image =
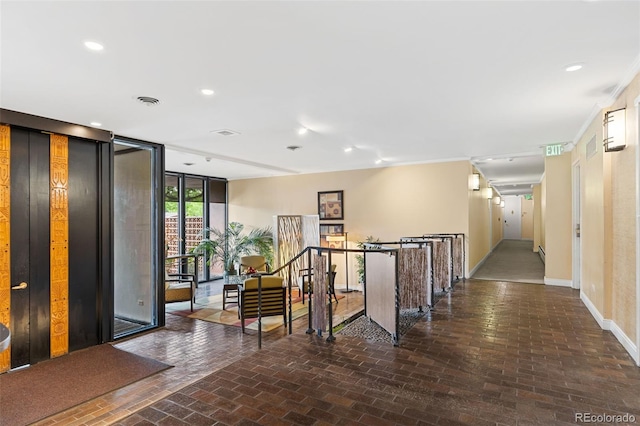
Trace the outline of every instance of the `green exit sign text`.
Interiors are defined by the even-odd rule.
[[[550,145],[545,146],[545,155],[548,156],[557,156],[561,155],[564,151],[564,149],[563,144],[554,144]]]

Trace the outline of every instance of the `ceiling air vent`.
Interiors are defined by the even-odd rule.
[[[158,104],[159,104],[160,101],[158,99],[151,97],[144,96],[140,96],[136,99],[140,102],[148,106],[154,106]]]
[[[289,150],[293,151],[297,150],[301,148],[301,146],[292,145],[290,146],[285,147]]]
[[[241,133],[228,129],[221,129],[219,130],[215,130],[210,132],[213,133],[223,136],[232,136],[240,134]]]

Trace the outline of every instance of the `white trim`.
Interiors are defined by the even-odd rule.
[[[640,55],[638,55],[619,83],[616,86],[608,98],[606,104],[602,107],[607,107],[614,103],[631,82],[635,76],[640,72]]]
[[[640,72],[640,55],[638,55],[623,77],[605,101],[595,104],[586,120],[585,120],[571,143],[572,143],[575,148],[591,123],[603,109],[608,107],[613,104],[624,90],[631,82],[638,72]]]
[[[563,287],[567,287],[571,288],[573,284],[572,280],[549,278],[545,276],[544,279],[544,284],[546,285]]]
[[[601,113],[603,107],[598,104],[595,104],[586,119],[583,123],[578,132],[571,143],[572,143],[573,147],[576,147],[582,137],[591,124],[594,119]]]
[[[637,360],[640,355],[638,350],[638,346],[633,343],[633,342],[613,320],[608,319],[604,319],[602,315],[595,306],[589,299],[584,292],[580,291],[580,299],[602,329],[611,331],[619,342],[630,355],[637,364]]]
[[[581,284],[582,256],[581,238],[576,235],[577,230],[577,226],[581,226],[582,221],[581,212],[581,165],[579,157],[572,163],[572,249],[572,288],[579,289]]]
[[[633,342],[615,322],[611,320],[610,329],[611,331],[617,339],[636,362],[638,358],[638,348]]]
[[[610,330],[611,326],[611,320],[605,319],[595,306],[583,291],[580,291],[580,298],[581,300],[594,318],[600,327],[604,330]]]
[[[640,351],[636,350],[640,347],[640,96],[638,96],[635,101],[637,124],[636,134],[637,138],[636,145],[636,226],[636,305],[636,346],[635,361],[638,366],[640,366]]]

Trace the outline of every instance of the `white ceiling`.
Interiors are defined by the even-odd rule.
[[[640,66],[640,3],[636,1],[438,1],[413,2],[267,1],[248,2],[194,1],[0,1],[1,18],[0,107],[80,124],[96,121],[116,134],[167,145],[166,169],[234,179],[470,159],[503,194],[530,192],[531,183],[539,181],[543,170],[542,145],[574,141],[596,110],[611,103],[611,98]],[[160,104],[149,107],[135,100],[139,95],[159,98]],[[82,44],[89,39],[105,45],[102,52],[90,51]],[[584,63],[584,69],[570,73],[563,68],[572,63]],[[211,132],[222,128],[240,132],[233,136],[221,136]],[[202,87],[215,90],[213,97],[200,94]],[[300,125],[310,129],[306,136],[296,133]],[[294,152],[285,148],[292,145],[302,147]]]

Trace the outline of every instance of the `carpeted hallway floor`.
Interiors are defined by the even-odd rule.
[[[533,242],[529,240],[502,240],[477,271],[473,274],[472,278],[486,280],[520,282],[544,284],[545,267],[538,254],[532,251]]]

